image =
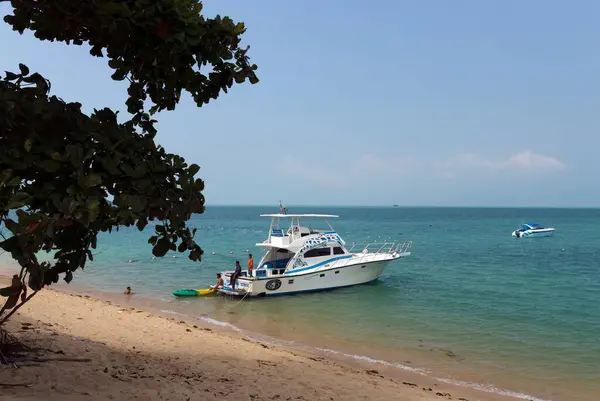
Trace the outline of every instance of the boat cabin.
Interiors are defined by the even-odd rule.
[[[308,266],[314,266],[344,256],[350,257],[349,252],[344,248],[345,243],[328,222],[327,218],[335,218],[339,216],[331,215],[303,214],[302,215],[272,214],[260,216],[272,218],[268,237],[265,241],[256,245],[265,249],[265,253],[254,272],[257,278],[277,276],[292,272],[296,269]],[[322,219],[328,228],[322,229],[316,229],[307,221],[311,219]]]

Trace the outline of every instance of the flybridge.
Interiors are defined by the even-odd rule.
[[[334,232],[334,230],[327,220],[329,218],[337,218],[337,215],[321,214],[287,214],[279,213],[277,214],[264,214],[260,217],[271,217],[271,224],[269,230],[269,235],[266,241],[261,244],[256,244],[259,246],[268,246],[287,247],[298,239],[314,234],[321,234],[327,232]],[[322,219],[327,226],[327,230],[315,229],[309,224],[308,226],[301,224],[301,219],[307,220],[313,218]],[[289,226],[286,222],[282,224],[281,219],[290,219]]]

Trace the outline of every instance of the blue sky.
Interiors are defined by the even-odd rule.
[[[251,58],[259,67],[260,84],[236,86],[231,92],[199,110],[186,96],[177,111],[160,113],[158,141],[169,150],[200,166],[208,204],[276,204],[280,198],[288,204],[333,205],[600,206],[600,180],[597,176],[600,145],[600,2],[543,0],[433,1],[330,0],[312,1],[212,0],[204,2],[207,15],[222,14],[245,22],[248,28],[243,41],[251,46]],[[106,60],[90,57],[85,48],[37,41],[29,32],[22,36],[0,23],[0,70],[15,70],[22,61],[51,80],[53,92],[64,99],[83,103],[86,109],[108,106],[124,111],[125,85],[111,81]],[[0,12],[5,15],[9,6],[3,3]]]

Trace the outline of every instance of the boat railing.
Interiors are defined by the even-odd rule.
[[[412,241],[401,242],[395,241],[390,242],[377,242],[351,243],[349,249],[348,247],[348,252],[353,253],[386,254],[390,254],[397,253],[402,254],[407,252],[412,246]]]

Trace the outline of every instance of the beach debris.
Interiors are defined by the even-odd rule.
[[[34,357],[31,361],[38,362],[57,362],[55,361],[64,362],[90,362],[93,360],[89,358],[42,358]]]
[[[404,381],[401,383],[407,386],[413,387],[417,387],[417,384],[410,382]]]
[[[279,365],[275,362],[264,360],[257,360],[258,365],[261,366],[276,366]]]
[[[0,383],[0,387],[29,387],[33,386],[33,383]]]

